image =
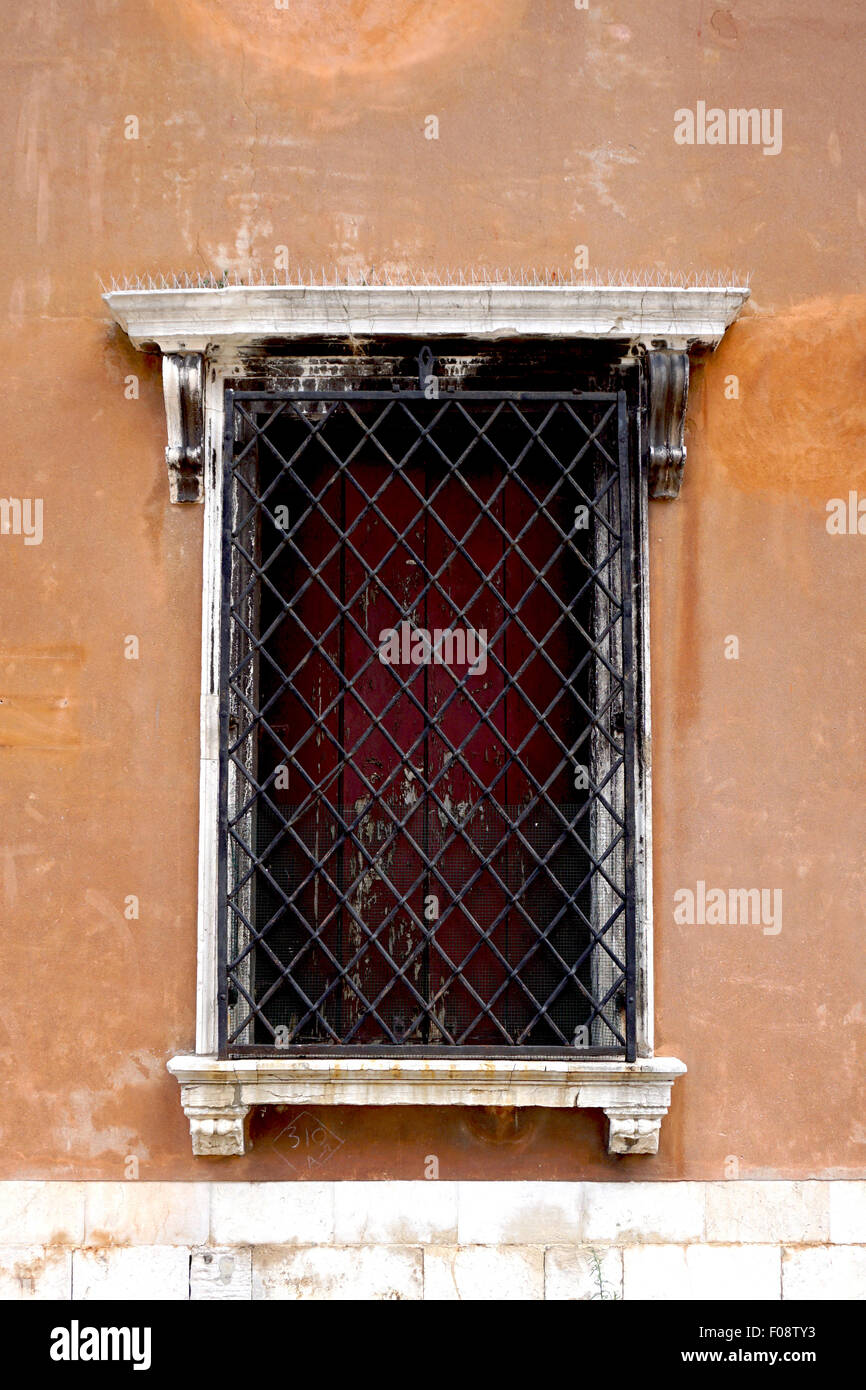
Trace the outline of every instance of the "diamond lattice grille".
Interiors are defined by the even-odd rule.
[[[233,454],[224,507],[226,558],[223,633],[223,1044],[231,1054],[261,1048],[534,1048],[629,1053],[633,1050],[633,957],[630,541],[625,403],[619,395],[466,392],[429,400],[420,392],[228,393]]]

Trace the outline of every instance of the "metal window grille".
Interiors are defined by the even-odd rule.
[[[328,1054],[371,1048],[441,1054],[442,1048],[635,1056],[634,733],[631,524],[627,410],[624,393],[453,391],[431,400],[422,390],[227,392],[222,641],[220,1044],[223,1056],[289,1050]]]

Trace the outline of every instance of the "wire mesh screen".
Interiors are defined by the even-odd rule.
[[[227,466],[224,508],[221,973],[221,1045],[226,1055],[277,1048],[508,1049],[634,1054],[633,730],[630,506],[626,408],[623,394],[456,392],[431,400],[421,391],[227,393]]]

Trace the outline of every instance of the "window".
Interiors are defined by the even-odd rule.
[[[431,390],[432,374],[423,388],[304,392],[231,392],[227,405],[233,449],[223,521],[227,572],[223,636],[221,1049],[229,1057],[288,1047],[314,1052],[375,1049],[529,1051],[635,1057],[634,708],[633,562],[626,392]]]
[[[250,1107],[289,1104],[554,1106],[604,1110],[612,1154],[654,1153],[681,1061],[653,1054],[649,681],[648,498],[676,498],[682,481],[690,350],[715,348],[749,295],[736,284],[601,284],[524,276],[494,283],[125,284],[104,297],[135,346],[162,354],[171,502],[204,501],[196,1052],[171,1058],[197,1155],[243,1154]]]

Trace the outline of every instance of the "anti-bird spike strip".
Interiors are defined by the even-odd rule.
[[[321,288],[364,285],[433,286],[473,285],[477,287],[578,286],[609,287],[643,287],[724,288],[751,284],[751,271],[740,273],[722,269],[665,272],[655,268],[583,272],[547,266],[540,271],[537,267],[497,268],[483,272],[474,267],[437,271],[395,270],[374,268],[365,273],[335,268],[331,274],[324,268],[303,270],[299,264],[293,273],[286,269],[280,282],[276,272],[261,266],[243,273],[239,270],[196,272],[182,271],[110,278],[110,291],[145,291],[188,288],[217,289],[254,285],[265,286],[281,284],[286,287]],[[101,289],[106,286],[100,277]]]

